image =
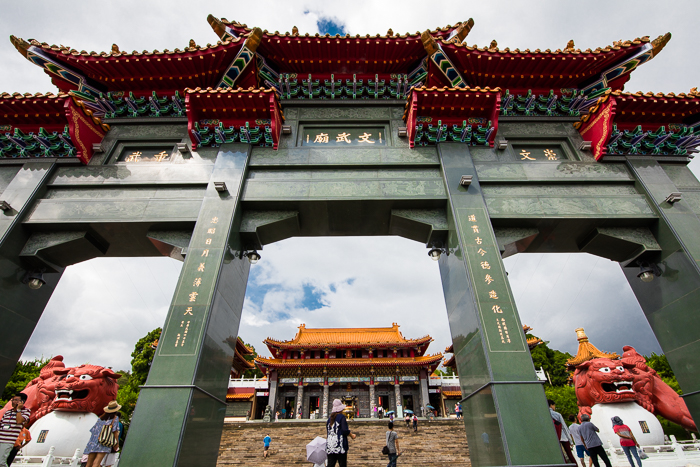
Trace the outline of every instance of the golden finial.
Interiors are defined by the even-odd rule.
[[[393,35],[393,29],[391,28],[389,28],[387,32],[387,37],[392,37]]]
[[[491,49],[498,47],[496,46],[498,45],[496,40],[492,40],[489,47]]]
[[[116,54],[120,53],[120,50],[117,44],[112,44],[111,51],[111,52]]]
[[[578,348],[577,355],[566,362],[567,366],[571,368],[575,367],[587,361],[597,358],[618,359],[619,355],[616,353],[609,353],[601,351],[589,342],[588,338],[583,328],[578,328],[575,330],[579,344]]]
[[[651,40],[652,49],[652,53],[655,57],[666,45],[670,41],[671,37],[671,32],[661,35],[652,41]]]
[[[568,41],[566,46],[566,50],[573,49],[575,48],[574,40],[573,39]]]
[[[190,39],[189,44],[189,48],[196,48],[197,46],[195,41],[193,40],[195,39]]]
[[[690,94],[693,95],[699,95],[698,88],[696,87],[694,87],[690,89]]]
[[[297,27],[295,26],[293,26],[292,30],[292,34],[294,35],[298,35],[299,31]]]

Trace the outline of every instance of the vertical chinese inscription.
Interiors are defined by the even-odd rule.
[[[490,222],[484,209],[464,209],[459,209],[460,218],[464,220],[463,227],[466,256],[472,276],[473,285],[487,341],[491,351],[525,351],[523,332],[518,331],[515,310],[508,288],[507,281],[500,257],[500,252],[491,231]]]
[[[197,251],[191,250],[191,257],[185,266],[191,271],[190,275],[184,273],[177,292],[181,298],[179,303],[186,303],[182,305],[173,304],[175,311],[166,326],[167,333],[162,340],[162,345],[158,347],[160,355],[194,355],[198,336],[201,331],[205,321],[209,298],[215,279],[216,264],[219,260],[218,250],[209,249],[217,240],[219,219],[215,216],[204,220],[205,225],[202,231],[206,233],[199,242],[206,248]]]

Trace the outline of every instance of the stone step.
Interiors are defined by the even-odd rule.
[[[326,437],[325,421],[309,422],[285,421],[274,423],[246,422],[225,423],[221,441],[217,466],[282,466],[311,465],[306,459],[306,445],[317,436]],[[404,423],[396,423],[395,430],[399,435],[400,446],[403,453],[399,459],[398,465],[402,467],[442,467],[446,465],[461,467],[470,467],[469,451],[462,421],[452,420],[440,420],[432,423],[425,421],[419,424],[418,433],[406,428]],[[348,465],[355,467],[363,466],[386,465],[387,457],[380,453],[385,443],[386,421],[363,421],[349,421],[350,428],[358,437],[349,441]],[[269,459],[263,459],[263,439],[268,433],[272,439]]]

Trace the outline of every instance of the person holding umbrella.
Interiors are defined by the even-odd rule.
[[[328,456],[328,467],[335,467],[337,463],[341,467],[347,467],[348,440],[348,436],[355,440],[356,435],[351,432],[348,426],[346,417],[341,412],[347,407],[338,399],[334,399],[332,406],[331,414],[327,422],[327,433],[326,452]]]
[[[314,463],[314,467],[325,467],[325,462],[327,458],[326,447],[326,440],[321,437],[317,437],[306,445],[307,461]]]

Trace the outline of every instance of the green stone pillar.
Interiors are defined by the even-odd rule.
[[[47,284],[37,290],[33,290],[21,282],[28,265],[20,261],[18,256],[30,235],[22,228],[21,222],[30,210],[35,199],[41,195],[55,165],[53,161],[27,161],[18,171],[16,167],[0,167],[1,174],[5,179],[13,177],[6,188],[0,195],[0,200],[8,202],[12,209],[0,212],[0,297],[0,324],[0,388],[4,388],[12,374],[21,355],[35,327],[63,272],[63,268],[56,268],[57,272],[43,274]]]
[[[249,157],[249,145],[229,144],[220,148],[169,311],[147,381],[140,394],[120,464],[131,467],[214,467],[216,463],[226,407],[225,401],[249,270],[249,260],[239,257],[245,246],[240,244],[239,231],[241,216],[240,199]],[[215,189],[214,182],[224,182],[227,190],[222,192]]]
[[[456,361],[460,379],[465,426],[472,464],[476,466],[535,465],[562,465],[564,461],[542,387],[538,380],[517,312],[468,145],[450,143],[437,145],[449,200],[448,209],[449,228],[447,245],[448,253],[440,257],[439,264]],[[459,186],[462,175],[472,175],[469,187]]]
[[[636,277],[640,270],[634,263],[622,268],[673,370],[684,393],[684,399],[696,423],[700,420],[700,321],[697,314],[700,309],[700,227],[698,195],[700,183],[686,166],[674,165],[663,166],[651,158],[635,158],[627,161],[628,166],[636,179],[638,191],[646,194],[650,203],[659,215],[659,222],[651,228],[662,250],[659,256],[650,260],[658,263],[660,275],[647,284]],[[681,192],[683,197],[680,201],[670,204],[664,200],[671,192]]]

